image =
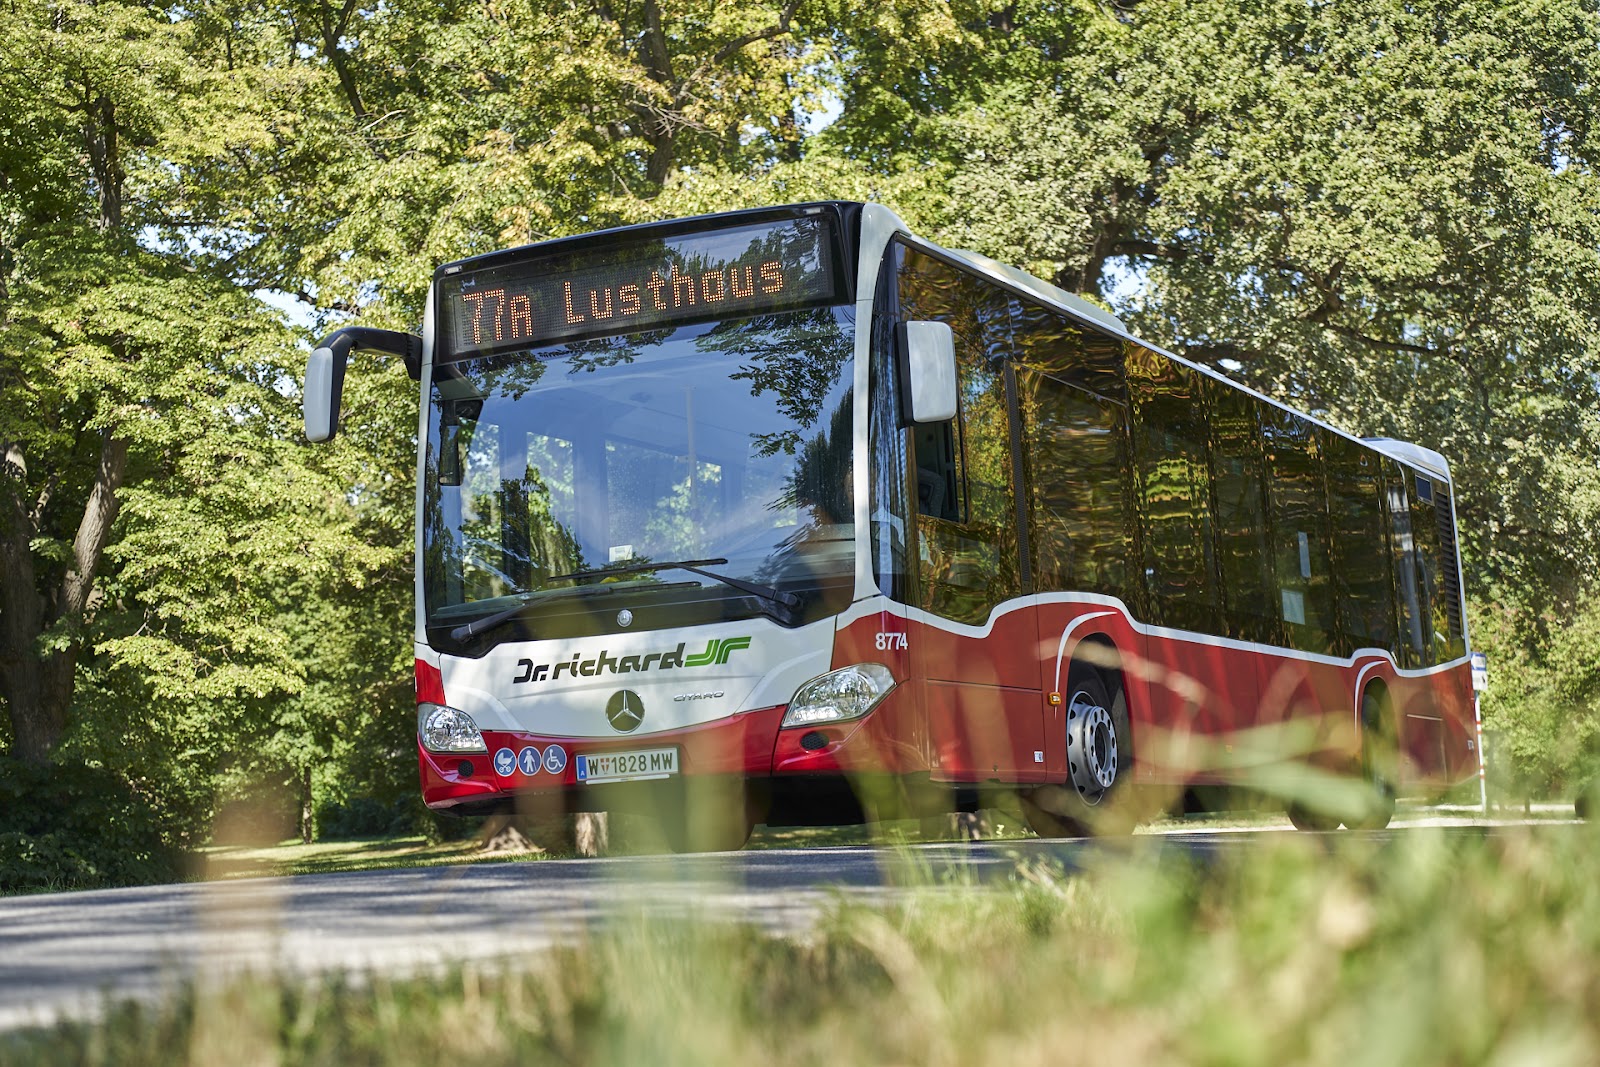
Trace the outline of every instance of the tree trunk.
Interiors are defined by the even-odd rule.
[[[27,504],[26,458],[19,444],[8,444],[3,465],[4,511],[0,516],[0,587],[6,607],[0,614],[0,694],[7,703],[16,755],[27,762],[44,763],[65,731],[73,691],[76,662],[82,646],[81,621],[90,604],[96,574],[118,507],[118,492],[126,469],[127,445],[108,431],[103,434],[100,460],[72,547],[72,561],[50,606],[41,594],[30,542],[37,533],[45,496],[31,512]],[[72,633],[57,650],[40,655],[40,642],[45,633],[64,619]]]
[[[319,10],[320,18],[319,27],[324,55],[332,66],[351,109],[354,118],[359,125],[368,120],[368,113],[349,65],[347,55],[340,47],[339,41],[345,36],[351,16],[356,6],[353,0],[346,0],[336,16],[325,3]]]
[[[312,774],[308,767],[300,773],[300,811],[299,826],[302,843],[308,845],[312,843],[313,837],[313,813]]]
[[[604,855],[609,851],[610,840],[608,812],[582,812],[574,815],[574,846],[578,856],[593,857]]]

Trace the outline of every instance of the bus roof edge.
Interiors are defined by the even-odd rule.
[[[1414,443],[1386,437],[1364,437],[1363,442],[1397,460],[1422,469],[1450,481],[1451,477],[1448,461],[1441,453]]]
[[[1003,277],[1017,285],[1065,307],[1080,316],[1125,336],[1131,336],[1125,324],[1115,315],[1083,298],[1019,268],[1004,263],[970,250],[949,250],[951,254],[967,260],[986,271]]]

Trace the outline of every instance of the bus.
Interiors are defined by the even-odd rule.
[[[1211,793],[1275,797],[1301,829],[1386,826],[1398,791],[1444,788],[1477,772],[1476,738],[1450,469],[1439,453],[1408,441],[1357,438],[1133,336],[1113,314],[1021,270],[920,238],[883,205],[824,201],[610,229],[446,263],[434,273],[420,336],[355,327],[335,331],[310,355],[304,399],[307,437],[334,436],[347,358],[362,348],[399,355],[419,385],[415,643],[420,788],[430,809],[453,813],[624,811],[654,815],[675,850],[738,849],[757,825],[812,825],[968,810],[1009,797],[1041,836],[1123,832],[1142,814]]]

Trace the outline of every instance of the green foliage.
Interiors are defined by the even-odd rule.
[[[1481,701],[1486,729],[1492,731],[1500,749],[1491,748],[1501,780],[1490,784],[1507,789],[1516,797],[1573,796],[1600,775],[1600,601],[1591,601],[1564,611],[1552,605],[1537,613],[1493,605],[1476,613],[1475,626],[1481,643],[1494,650],[1490,662],[1490,688]]]
[[[885,909],[846,900],[795,939],[725,922],[613,918],[548,954],[416,978],[249,980],[194,989],[166,1004],[113,1005],[104,1019],[21,1036],[2,1048],[16,1064],[203,1063],[226,1054],[285,1064],[355,1062],[794,1064],[842,1063],[1176,1063],[1201,1065],[1591,1063],[1600,1055],[1600,1026],[1592,1010],[1600,976],[1600,861],[1587,827],[1557,827],[1493,837],[1417,832],[1400,845],[1350,837],[1337,846],[1300,836],[1190,864],[1103,854],[1071,878],[1040,868],[1019,868],[1010,887],[925,886]]]
[[[1497,4],[1413,4],[1389,0],[1312,7],[1278,0],[1136,6],[1122,21],[1084,17],[1073,33],[1027,8],[993,46],[1034,58],[941,121],[952,148],[968,161],[951,179],[959,211],[946,225],[949,238],[1034,267],[1073,289],[1095,292],[1130,277],[1141,284],[1119,302],[1138,332],[1362,433],[1401,436],[1442,450],[1456,465],[1465,542],[1480,594],[1502,579],[1570,596],[1593,574],[1600,551],[1593,492],[1551,499],[1550,490],[1572,480],[1593,486],[1597,399],[1596,321],[1600,321],[1600,193],[1587,158],[1595,102],[1587,71],[1600,22],[1588,3],[1555,1],[1529,11]]]
[[[325,801],[316,811],[316,832],[318,840],[348,840],[367,837],[397,837],[413,833],[422,817],[420,800],[413,796],[401,797],[387,805],[369,796],[357,796],[344,805]]]
[[[157,813],[114,772],[81,764],[35,765],[0,756],[0,893],[32,889],[58,890],[172,881],[178,874],[180,855],[165,842]]]

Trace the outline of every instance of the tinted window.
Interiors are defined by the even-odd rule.
[[[1443,566],[1433,481],[1426,475],[1408,471],[1407,488],[1412,521],[1412,535],[1416,550],[1414,555],[1417,571],[1418,596],[1422,619],[1422,635],[1426,650],[1423,659],[1424,666],[1445,662],[1452,656],[1448,599],[1443,588]]]
[[[1462,616],[1461,582],[1451,492],[1449,484],[1438,480],[1434,484],[1437,526],[1440,547],[1441,593],[1449,626],[1449,646],[1445,656],[1452,660],[1466,655],[1465,631]]]
[[[1269,406],[1262,409],[1261,420],[1267,465],[1275,574],[1278,586],[1278,606],[1289,645],[1315,654],[1333,652],[1334,602],[1326,527],[1326,494],[1318,428],[1301,416]]]
[[[1030,494],[1030,547],[1035,589],[1096,591],[1125,599],[1132,534],[1127,478],[1128,434],[1125,391],[1121,379],[1123,343],[1086,330],[1030,303],[1015,301],[1017,374]]]
[[[1222,581],[1221,596],[1227,635],[1240,639],[1272,643],[1281,643],[1280,615],[1267,516],[1262,447],[1257,422],[1257,408],[1264,406],[1259,399],[1213,379],[1203,379],[1208,396],[1217,561]]]
[[[1423,612],[1407,484],[1411,477],[1408,471],[1393,460],[1383,459],[1382,464],[1389,522],[1390,547],[1399,630],[1397,645],[1398,661],[1401,667],[1414,668],[1426,665],[1428,648],[1425,638]]]
[[[1389,556],[1384,544],[1384,525],[1379,458],[1368,449],[1336,434],[1325,434],[1329,517],[1343,654],[1350,654],[1357,648],[1392,649],[1395,637],[1393,588]]]
[[[953,329],[958,365],[958,416],[949,424],[915,427],[913,452],[919,504],[918,521],[922,606],[957,622],[982,622],[994,605],[1021,593],[1015,503],[1012,491],[1012,443],[1010,410],[1003,359],[1008,350],[1010,324],[1008,299],[1002,291],[915,250],[906,250],[899,272],[901,311],[906,320],[940,320]]]
[[[1206,423],[1197,390],[1197,374],[1148,349],[1130,345],[1127,360],[1127,381],[1134,408],[1134,437],[1137,460],[1136,496],[1139,508],[1148,614],[1154,623],[1202,632],[1216,632],[1217,590],[1213,572]]]
[[[872,327],[872,352],[869,364],[869,423],[870,535],[874,574],[880,590],[899,602],[906,602],[910,563],[908,554],[910,509],[908,493],[908,435],[902,423],[901,400],[903,389],[894,343],[895,325],[898,315],[897,268],[904,250],[896,246],[886,260],[878,282]]]

